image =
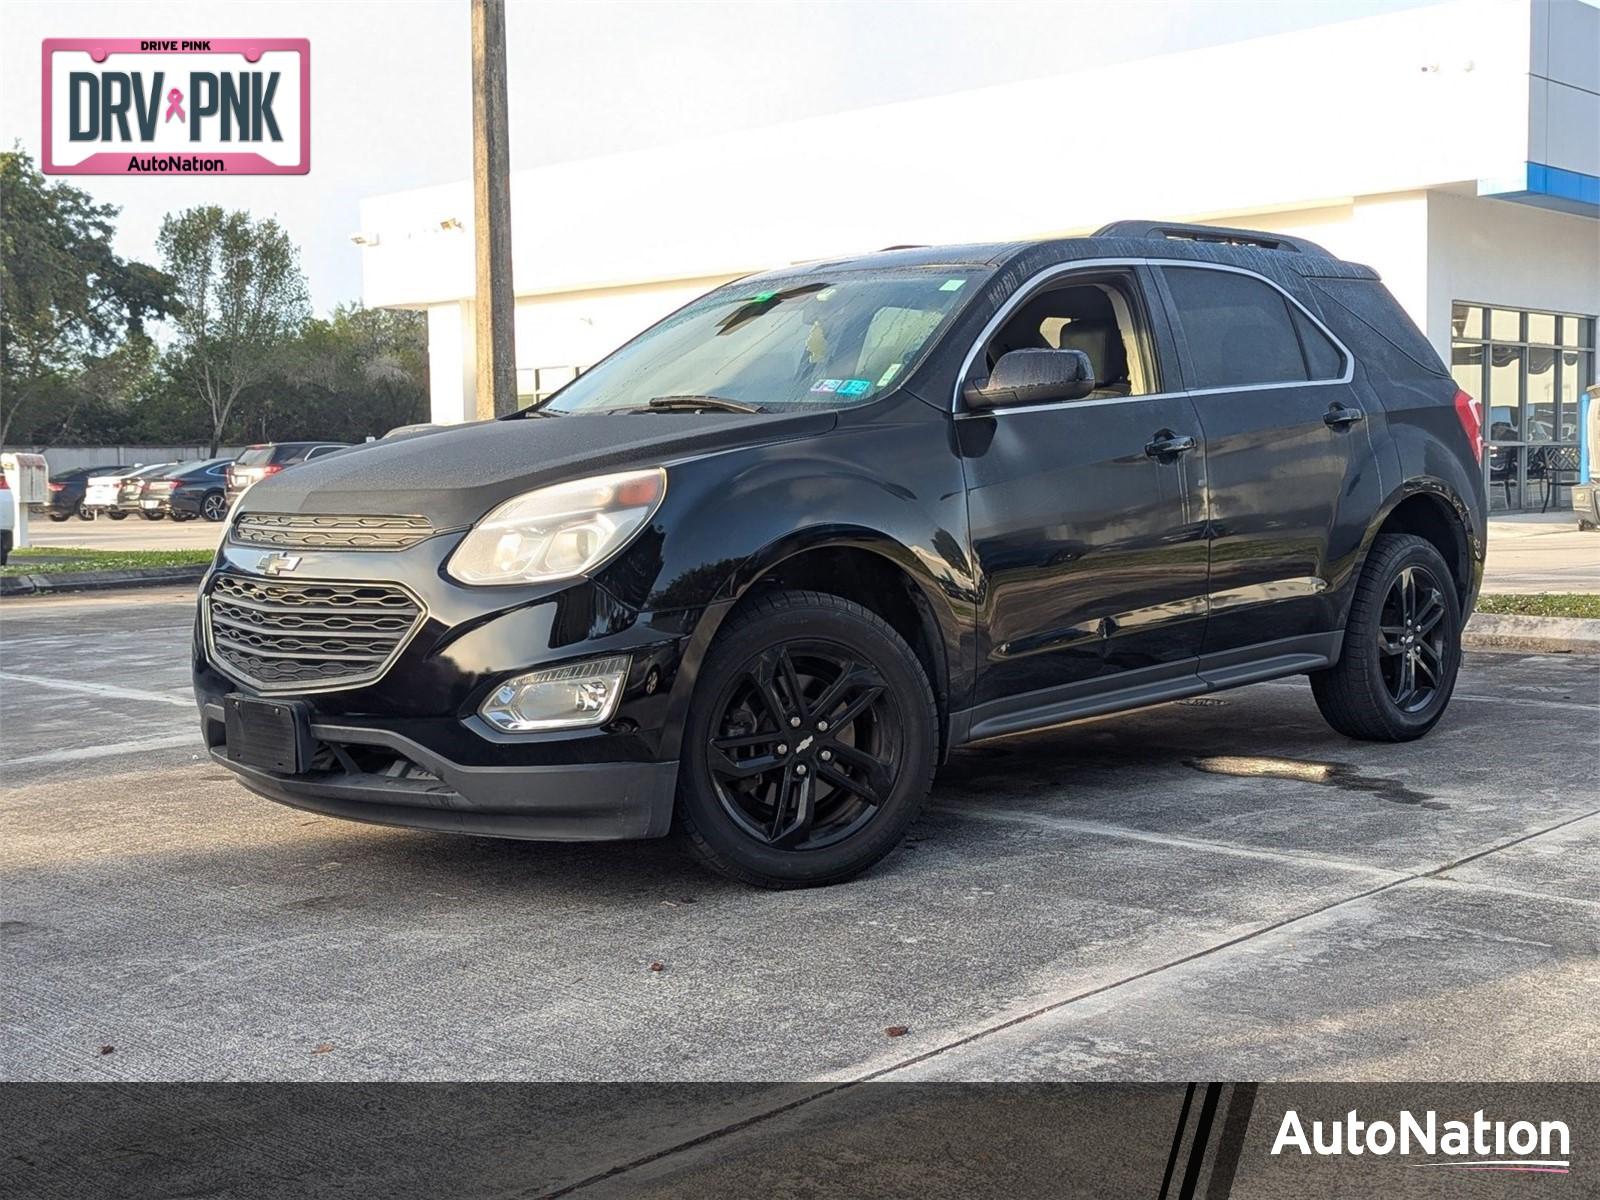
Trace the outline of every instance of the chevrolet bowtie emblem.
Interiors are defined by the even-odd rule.
[[[258,563],[258,569],[263,573],[269,575],[277,575],[293,571],[297,568],[301,561],[300,556],[283,554],[274,552],[263,556]]]

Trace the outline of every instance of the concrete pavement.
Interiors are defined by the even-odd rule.
[[[0,846],[9,1023],[0,1068],[7,1079],[391,1079],[700,1080],[1324,1078],[1600,1078],[1600,1052],[1588,1015],[1600,977],[1600,784],[1595,771],[1600,668],[1591,658],[1471,655],[1450,713],[1430,738],[1405,746],[1370,746],[1339,738],[1320,720],[1303,681],[1289,680],[976,747],[955,756],[908,846],[863,880],[817,893],[758,893],[705,875],[667,842],[560,846],[431,835],[317,818],[253,797],[200,755],[185,680],[193,601],[185,591],[6,601],[0,687],[7,837]]]

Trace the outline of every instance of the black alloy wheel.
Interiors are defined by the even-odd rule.
[[[1444,660],[1447,649],[1443,620],[1446,615],[1442,586],[1425,566],[1407,565],[1396,575],[1385,598],[1379,630],[1380,669],[1390,696],[1400,710],[1410,713],[1424,710],[1433,700],[1443,676]]]
[[[202,501],[201,514],[206,520],[213,522],[221,522],[226,516],[228,507],[225,495],[220,491],[207,492]]]
[[[1444,715],[1459,670],[1462,617],[1453,575],[1437,548],[1420,536],[1388,533],[1375,539],[1354,590],[1338,663],[1311,675],[1312,690],[1321,713],[1335,730],[1355,739],[1404,742],[1422,736]]]
[[[811,591],[773,591],[752,599],[724,624],[701,667],[683,736],[676,825],[694,853],[715,870],[747,883],[776,888],[818,886],[841,882],[865,870],[898,846],[927,796],[937,748],[937,716],[927,674],[911,647],[883,619],[853,601]]]
[[[724,688],[717,702],[708,759],[722,809],[747,835],[763,844],[785,850],[814,850],[840,842],[874,818],[889,797],[900,769],[904,723],[882,673],[838,643],[801,639],[773,646],[752,657]]]

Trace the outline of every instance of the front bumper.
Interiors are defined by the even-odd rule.
[[[676,784],[677,762],[619,762],[482,765],[458,763],[397,732],[376,727],[312,720],[310,733],[321,747],[340,746],[349,765],[384,769],[349,770],[336,759],[325,768],[290,777],[232,761],[226,752],[224,709],[218,700],[201,704],[203,733],[212,759],[235,773],[250,791],[292,807],[353,820],[437,831],[514,838],[563,841],[639,839],[663,836],[669,830]],[[349,754],[353,747],[371,748],[358,759]]]
[[[297,581],[389,580],[412,590],[425,608],[424,620],[379,677],[357,686],[269,690],[272,698],[304,703],[315,750],[303,774],[287,775],[235,762],[228,756],[224,700],[228,694],[261,695],[262,690],[211,661],[203,617],[197,621],[192,673],[204,740],[211,756],[255,793],[287,805],[351,819],[449,832],[549,840],[633,839],[665,835],[670,825],[677,779],[678,746],[692,682],[691,652],[704,609],[645,614],[622,604],[591,580],[529,588],[470,588],[451,581],[440,568],[460,533],[434,537],[405,550],[384,552],[298,550]],[[612,719],[600,728],[521,734],[499,732],[476,715],[483,698],[508,677],[577,658],[626,654],[631,664],[622,700]],[[263,551],[224,540],[218,568],[262,579]],[[204,597],[212,588],[217,569],[200,586]]]

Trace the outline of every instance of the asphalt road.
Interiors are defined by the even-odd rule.
[[[1405,746],[1357,745],[1326,729],[1302,680],[1282,681],[962,751],[942,774],[912,843],[863,880],[822,892],[770,894],[705,876],[670,843],[546,845],[409,832],[315,817],[251,796],[201,756],[185,676],[193,601],[183,590],[3,602],[0,735],[5,759],[0,864],[6,1033],[0,1041],[0,1076],[14,1080],[767,1080],[1600,1079],[1600,777],[1600,659],[1479,654],[1468,661],[1453,708],[1429,739]]]

